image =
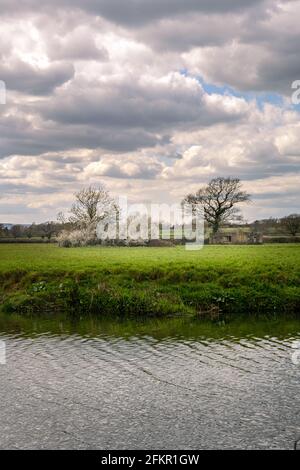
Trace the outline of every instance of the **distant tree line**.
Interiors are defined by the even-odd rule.
[[[24,225],[17,224],[10,226],[0,225],[0,239],[41,239],[47,241],[56,239],[64,246],[90,244],[96,240],[96,226],[101,221],[109,221],[110,217],[120,214],[120,210],[116,202],[103,186],[85,188],[75,194],[75,201],[67,216],[60,213],[57,221],[50,221],[38,224]],[[251,224],[244,223],[239,209],[240,203],[250,203],[250,195],[243,190],[241,181],[236,178],[227,178],[220,177],[212,179],[206,186],[200,188],[196,193],[187,195],[181,203],[192,207],[194,214],[200,213],[204,216],[206,230],[211,231],[214,235],[223,227],[249,227],[253,232],[270,235],[287,234],[295,238],[300,231],[300,214],[292,214],[282,218],[272,218],[261,220],[257,220]]]
[[[3,224],[0,224],[0,239],[25,239],[34,241],[34,239],[40,239],[46,241],[54,241],[62,231],[70,232],[75,228],[75,224],[65,220],[61,220],[54,222],[49,222],[38,224],[24,225],[18,224],[8,227]],[[225,222],[221,227],[230,228],[240,228],[245,227],[256,233],[261,233],[265,235],[286,235],[296,237],[300,232],[300,214],[292,214],[282,218],[272,218],[257,220],[252,223],[230,222]],[[209,230],[209,224],[205,223],[206,230]]]
[[[62,229],[62,224],[59,222],[53,222],[49,221],[44,223],[38,224],[25,225],[17,224],[8,227],[3,224],[0,224],[0,237],[7,239],[28,239],[28,240],[37,238],[46,240],[51,241],[51,239],[55,238]]]
[[[275,218],[271,217],[268,219],[257,220],[250,224],[254,231],[259,232],[270,235],[275,234],[281,233],[282,234],[286,234],[290,236],[295,237],[300,233],[300,214],[291,214],[281,218]]]

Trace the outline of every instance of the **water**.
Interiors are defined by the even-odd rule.
[[[181,319],[152,321],[144,323],[85,320],[73,322],[64,319],[54,320],[38,320],[13,317],[0,317],[0,339],[6,343],[6,365],[0,365],[0,449],[201,449],[290,449],[300,432],[300,401],[299,397],[300,365],[293,364],[291,358],[293,341],[300,339],[300,324],[296,322],[281,322],[243,323],[221,326],[215,326]]]

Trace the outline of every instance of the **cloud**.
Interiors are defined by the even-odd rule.
[[[76,80],[52,94],[51,99],[27,100],[21,105],[16,101],[0,115],[0,156],[5,157],[11,155],[36,155],[48,152],[83,148],[88,149],[100,148],[112,151],[128,152],[169,143],[175,133],[185,129],[191,131],[200,127],[212,126],[217,123],[234,122],[247,118],[251,107],[245,100],[233,97],[223,98],[219,96],[206,94],[197,80],[184,76],[179,73],[172,73],[159,77],[143,74],[134,81],[125,76],[119,76],[114,80],[95,80],[91,84],[83,78]]]
[[[300,67],[298,57],[300,36],[298,24],[296,19],[300,12],[300,2],[297,0],[292,2],[273,2],[273,8],[266,10],[264,14],[253,23],[254,19],[252,14],[241,17],[237,27],[234,26],[237,19],[228,18],[228,22],[232,27],[232,33],[231,38],[224,38],[222,45],[218,44],[212,44],[207,41],[200,47],[195,47],[184,53],[186,67],[192,72],[200,75],[210,82],[223,85],[225,84],[242,91],[275,92],[289,96],[291,95],[291,83],[300,76]]]
[[[27,221],[27,216],[41,220],[51,218],[71,200],[78,187],[103,181],[115,195],[128,193],[131,200],[179,202],[187,190],[194,190],[214,176],[229,175],[242,178],[254,197],[257,210],[245,208],[249,217],[295,211],[299,197],[299,112],[290,104],[291,83],[300,77],[298,54],[300,0],[172,0],[127,0],[54,0],[50,3],[33,0],[2,0],[1,5],[2,25],[0,79],[7,83],[7,104],[0,107],[0,190],[12,212],[12,220]]]
[[[139,179],[152,179],[159,175],[164,165],[156,159],[152,158],[147,160],[145,157],[138,155],[122,155],[124,156],[107,155],[98,161],[90,163],[85,169],[83,175],[83,179],[87,178],[88,179],[106,176],[114,178]]]
[[[153,0],[150,2],[147,0],[128,0],[125,2],[121,0],[83,0],[52,0],[50,8],[47,4],[43,5],[36,0],[2,0],[1,11],[2,14],[11,14],[15,12],[16,8],[21,12],[31,12],[41,10],[48,12],[54,8],[66,9],[72,7],[76,7],[84,11],[93,15],[98,15],[108,19],[118,24],[134,27],[142,25],[161,18],[176,16],[189,12],[217,12],[222,13],[230,11],[232,12],[252,8],[264,3],[264,0],[188,0],[183,1],[179,0],[172,0],[171,6],[169,0]]]
[[[87,27],[80,26],[62,36],[58,34],[48,41],[47,42],[47,51],[48,55],[51,60],[74,60],[72,61],[80,60],[87,61],[91,60],[104,61],[108,60],[108,55],[107,50],[103,47],[98,47],[92,34]]]
[[[167,130],[176,126],[190,127],[197,125],[209,125],[218,122],[241,118],[247,111],[248,106],[244,101],[230,97],[223,99],[216,97],[206,96],[199,82],[195,79],[184,76],[179,73],[171,73],[165,76],[159,77],[148,75],[132,78],[125,76],[114,79],[95,82],[90,85],[69,87],[58,92],[50,102],[40,102],[36,107],[45,119],[65,124],[92,125],[98,125],[105,128],[112,126],[117,129],[130,128],[140,128],[157,131],[164,129]]]
[[[68,63],[54,63],[44,68],[36,67],[17,59],[10,62],[0,64],[0,78],[5,82],[7,91],[12,90],[33,95],[49,95],[57,87],[72,79],[74,75],[74,69],[72,65]]]

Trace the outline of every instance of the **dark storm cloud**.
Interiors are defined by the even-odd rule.
[[[125,2],[122,0],[86,0],[84,7],[85,9],[100,15],[112,21],[117,23],[131,26],[144,24],[161,18],[170,17],[191,12],[222,12],[235,11],[251,7],[263,3],[264,0],[169,0],[128,0]],[[81,0],[75,0],[75,5],[82,6]]]
[[[68,63],[53,63],[49,66],[43,69],[32,66],[20,60],[16,59],[8,63],[0,64],[0,78],[5,82],[7,91],[12,90],[28,94],[37,95],[48,95],[57,87],[72,79],[74,75],[74,66]]]
[[[187,52],[195,47],[204,48],[216,46],[207,52],[206,64],[198,64],[195,58],[194,63],[199,74],[214,83],[229,85],[241,91],[251,91],[276,92],[290,95],[290,86],[293,81],[299,79],[299,49],[300,33],[297,23],[291,26],[287,19],[289,9],[284,9],[279,0],[185,0],[126,0],[72,0],[54,0],[50,3],[41,3],[36,0],[4,0],[1,4],[1,12],[19,17],[23,10],[34,16],[39,14],[54,21],[51,29],[46,28],[45,38],[49,59],[64,61],[64,66],[68,67],[66,61],[87,60],[106,61],[109,57],[108,51],[96,45],[93,36],[98,31],[94,24],[89,33],[80,31],[83,24],[95,19],[95,15],[115,23],[116,27],[123,26],[132,37],[158,51]],[[43,88],[48,92],[64,81],[71,71],[55,70],[48,70],[50,84],[45,83],[45,88],[41,82],[46,80],[41,76],[44,72],[28,70],[20,65],[19,75],[25,74],[24,92],[43,94]],[[285,0],[284,5],[295,8],[295,16],[297,13],[298,0]],[[55,16],[59,14],[59,37],[56,37]],[[28,78],[26,83],[26,75],[36,76],[36,83]],[[237,73],[236,67],[240,62],[242,73]],[[65,18],[69,16],[73,16],[69,25]],[[243,48],[246,44],[251,49],[246,53]],[[235,44],[232,48],[225,49],[226,44]],[[81,18],[80,10],[84,10],[85,18]],[[231,62],[235,63],[231,71]],[[10,79],[10,70],[6,70]],[[191,64],[187,61],[187,69]]]
[[[171,17],[189,12],[197,12],[222,13],[231,11],[233,12],[255,7],[266,2],[263,0],[158,0],[84,0],[52,0],[49,5],[49,2],[42,3],[37,0],[2,0],[0,13],[5,14],[15,14],[16,11],[29,12],[45,11],[49,13],[54,8],[66,9],[76,7],[92,14],[101,16],[116,23],[129,26],[139,26],[166,17]]]
[[[184,16],[184,22],[181,17],[171,18],[165,19],[156,23],[152,23],[137,31],[136,37],[141,41],[151,45],[156,51],[171,51],[184,52],[188,50],[192,47],[203,46],[221,45],[233,39],[235,35],[242,27],[239,17],[229,14],[226,15],[226,21],[224,21],[224,15],[196,15],[192,14]]]
[[[154,78],[146,82],[125,79],[116,83],[111,82],[92,87],[83,87],[78,90],[69,88],[57,93],[50,102],[46,101],[38,103],[35,107],[46,120],[50,120],[65,125],[96,125],[103,129],[117,130],[122,129],[135,129],[138,134],[142,128],[154,132],[167,131],[171,132],[174,127],[191,129],[196,126],[209,126],[219,122],[227,122],[237,120],[246,116],[246,110],[242,109],[235,111],[226,109],[221,102],[210,106],[206,99],[201,87],[196,80],[187,79],[179,74],[172,74],[163,81]]]
[[[15,127],[10,127],[0,122],[0,158],[12,155],[37,155],[50,152],[57,152],[75,149],[92,149],[101,148],[110,150],[123,152],[136,150],[140,148],[145,148],[150,147],[167,140],[164,138],[142,129],[128,129],[116,131],[114,128],[108,129],[100,128],[96,126],[85,126],[67,125],[63,126],[59,123],[36,128],[31,124],[20,126],[10,118],[10,124]]]
[[[34,187],[32,184],[25,184],[21,182],[17,184],[9,182],[1,182],[1,192],[5,194],[6,193],[12,194],[14,195],[33,194],[36,200],[37,194],[54,194],[58,191],[58,186],[44,185]],[[16,212],[18,207],[20,207],[20,203],[16,206],[5,201],[1,206],[2,207],[1,214],[5,210],[7,214]]]
[[[29,110],[28,106],[24,106],[23,111],[21,115],[13,115],[13,109],[10,117],[4,114],[0,115],[0,159],[10,155],[37,155],[49,152],[57,152],[65,150],[86,148],[91,149],[102,148],[121,152],[132,151],[143,147],[147,148],[163,142],[167,143],[168,139],[162,135],[157,135],[147,129],[133,128],[129,125],[124,129],[116,131],[114,127],[102,127],[94,123],[80,125],[58,122],[48,122],[40,121],[37,127],[29,118],[23,116],[26,111],[30,115],[35,112],[35,107]],[[48,101],[44,103],[47,106]]]
[[[254,88],[261,91],[273,90],[284,95],[289,96],[291,95],[291,84],[300,77],[300,63],[298,46],[294,45],[294,50],[290,50],[289,53],[285,52],[281,55],[275,52],[265,61],[258,66],[257,70],[259,78]]]

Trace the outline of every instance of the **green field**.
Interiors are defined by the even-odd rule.
[[[187,315],[220,320],[227,316],[243,314],[266,316],[286,315],[298,315],[300,310],[300,245],[224,246],[206,246],[200,251],[188,252],[183,247],[165,248],[106,248],[100,247],[68,249],[60,248],[53,244],[1,244],[0,249],[1,308],[3,312],[29,314],[53,314],[66,311],[72,315],[84,315],[88,314],[126,316]]]

